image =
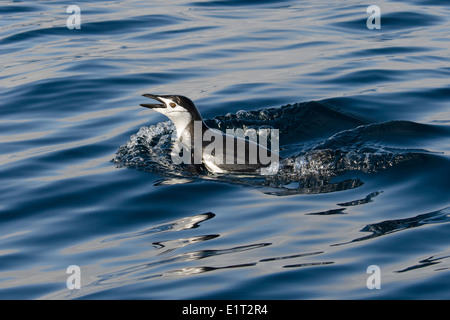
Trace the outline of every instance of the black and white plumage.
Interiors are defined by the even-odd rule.
[[[177,139],[191,150],[190,163],[197,165],[202,165],[209,171],[213,173],[255,173],[266,174],[273,171],[274,164],[277,168],[279,156],[269,149],[259,144],[244,138],[234,136],[217,131],[211,135],[211,129],[205,124],[200,113],[195,105],[189,98],[178,95],[163,95],[145,94],[142,96],[161,102],[157,104],[141,104],[141,106],[152,109],[166,116],[175,124]],[[219,145],[223,146],[222,153],[217,150],[211,151],[209,147],[216,138],[223,139]],[[200,137],[200,143],[196,143],[195,137]],[[205,141],[204,136],[209,136],[209,141]]]

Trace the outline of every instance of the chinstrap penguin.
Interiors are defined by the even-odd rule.
[[[209,171],[213,173],[268,174],[274,174],[278,168],[279,157],[277,153],[273,152],[268,148],[248,139],[230,135],[211,129],[205,124],[200,113],[195,105],[189,98],[179,95],[163,95],[145,94],[142,96],[161,102],[157,104],[139,104],[142,106],[156,111],[168,117],[175,124],[177,139],[191,151],[189,163],[199,166],[203,166]],[[220,145],[224,147],[220,153],[215,148],[213,154],[208,146],[217,138],[222,139]],[[207,136],[209,137],[209,142],[203,139]],[[214,139],[211,139],[211,131],[213,133]],[[200,143],[197,142],[200,135]]]

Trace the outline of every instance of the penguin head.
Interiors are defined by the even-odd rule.
[[[168,117],[175,125],[177,132],[178,137],[182,134],[184,130],[188,125],[192,125],[194,121],[202,121],[202,118],[197,108],[193,102],[186,97],[178,95],[162,95],[144,94],[143,96],[161,102],[158,104],[140,104],[141,106],[152,109]]]
[[[183,96],[177,95],[162,95],[144,94],[143,96],[161,102],[158,104],[140,104],[141,106],[152,109],[166,116],[171,120],[175,122],[177,120],[190,118],[192,122],[193,121],[201,121],[202,119],[200,114],[197,108],[193,102],[188,98]]]

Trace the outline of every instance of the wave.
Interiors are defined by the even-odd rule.
[[[119,167],[124,167],[157,173],[169,178],[168,183],[180,183],[177,178],[182,178],[182,183],[196,179],[208,179],[238,183],[269,188],[266,193],[276,195],[284,195],[304,193],[323,193],[356,188],[364,183],[358,179],[350,179],[332,183],[333,178],[350,171],[369,173],[381,171],[407,161],[421,160],[433,153],[421,148],[417,148],[418,140],[437,135],[448,135],[448,130],[435,126],[421,124],[408,121],[392,121],[381,123],[371,123],[367,120],[343,112],[324,102],[312,101],[287,105],[276,108],[268,108],[250,111],[240,111],[205,120],[208,126],[222,131],[240,128],[245,130],[256,129],[280,129],[280,162],[278,171],[274,175],[260,176],[217,175],[206,172],[193,172],[189,166],[177,165],[172,162],[170,154],[174,143],[173,135],[175,128],[172,122],[168,121],[142,128],[124,145],[120,147],[112,161]]]

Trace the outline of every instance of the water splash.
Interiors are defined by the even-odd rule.
[[[159,173],[168,178],[167,183],[159,181],[158,184],[167,184],[191,182],[191,179],[211,179],[272,188],[265,193],[276,195],[284,195],[304,193],[324,193],[360,187],[364,183],[358,179],[349,179],[334,183],[331,179],[350,171],[369,173],[381,171],[406,161],[416,159],[428,152],[424,150],[399,147],[397,142],[386,140],[386,137],[394,137],[398,140],[400,136],[413,132],[419,124],[406,121],[393,121],[385,123],[368,123],[364,120],[341,112],[326,104],[313,101],[274,108],[251,111],[242,111],[206,120],[208,126],[222,131],[240,128],[245,130],[256,129],[280,129],[281,159],[277,173],[273,175],[261,176],[216,175],[206,171],[199,173],[187,165],[177,165],[172,162],[170,154],[174,144],[173,133],[175,128],[172,122],[168,121],[141,128],[136,134],[132,135],[127,143],[119,148],[113,160],[117,166]]]

